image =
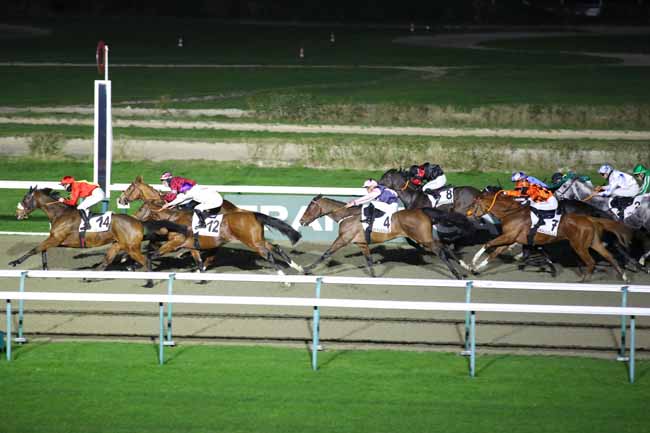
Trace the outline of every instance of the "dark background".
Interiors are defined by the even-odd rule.
[[[414,23],[422,25],[485,24],[571,24],[575,23],[614,24],[650,24],[650,0],[603,0],[601,14],[597,17],[586,17],[579,11],[584,10],[584,3],[598,0],[433,0],[426,1],[398,0],[213,0],[1,0],[0,5],[0,18],[21,18],[73,16],[165,16],[211,18],[234,20],[310,22],[369,23]]]

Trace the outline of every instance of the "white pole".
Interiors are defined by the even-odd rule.
[[[109,49],[108,45],[105,45],[104,56],[105,56],[104,60],[105,70],[105,81],[108,81],[108,53]]]

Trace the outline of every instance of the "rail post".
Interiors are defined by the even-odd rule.
[[[164,365],[164,324],[163,326],[164,318],[164,307],[162,302],[159,302],[159,365]]]
[[[621,336],[619,354],[617,357],[617,361],[626,361],[629,359],[626,355],[626,323],[627,315],[621,315]],[[626,309],[627,305],[628,286],[623,286],[621,289],[621,307]]]
[[[17,335],[13,342],[20,344],[27,343],[27,339],[23,335],[24,308],[24,300],[20,298],[19,302],[18,323]],[[23,293],[25,288],[25,280],[27,275],[27,271],[22,271],[20,278],[20,284],[19,289],[20,293]]]
[[[6,358],[7,362],[11,362],[11,333],[12,335],[11,326],[11,300],[7,299],[6,302]]]
[[[470,328],[470,338],[471,342],[470,347],[471,352],[470,357],[470,377],[475,377],[475,356],[476,358],[475,348],[476,344],[475,343],[476,338],[475,325],[475,311],[471,311]]]
[[[314,306],[313,309],[312,339],[312,371],[318,371],[317,360],[319,344],[319,328],[320,312],[318,306]],[[316,281],[316,298],[320,300],[320,295],[322,280],[320,276]]]
[[[175,279],[175,273],[169,273],[168,286],[168,293],[169,299],[167,303],[167,337],[163,344],[166,346],[175,346],[175,343],[172,338],[172,303],[171,299],[173,291],[173,283]]]
[[[465,323],[464,346],[464,350],[459,353],[463,356],[468,356],[471,354],[470,349],[470,343],[469,339],[470,335],[470,311],[466,311],[465,316]],[[465,300],[467,304],[471,303],[471,292],[473,285],[473,281],[467,281],[465,288]]]
[[[630,345],[629,368],[629,379],[630,383],[634,384],[635,374],[635,316],[630,316]]]

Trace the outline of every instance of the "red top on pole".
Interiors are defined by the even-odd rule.
[[[104,74],[105,64],[105,55],[106,45],[104,41],[100,40],[98,43],[96,53],[96,59],[98,72],[101,76],[102,75]]]

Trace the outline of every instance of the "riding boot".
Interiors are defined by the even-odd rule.
[[[195,208],[193,211],[197,215],[199,222],[196,228],[205,228],[206,226],[205,216],[206,216],[204,211],[199,210]]]
[[[531,228],[527,236],[527,244],[532,247],[534,244],[534,238],[539,227],[540,227],[544,224],[544,220],[540,218],[540,220],[532,227]]]
[[[89,217],[85,210],[80,209],[79,212],[80,215],[82,220],[82,227],[80,227],[80,231],[85,231],[91,228],[90,227]]]
[[[366,242],[369,246],[370,245],[371,241],[371,236],[372,228],[375,218],[374,213],[374,209],[373,209],[371,214],[366,220],[366,221],[368,225],[365,231],[365,236]]]

